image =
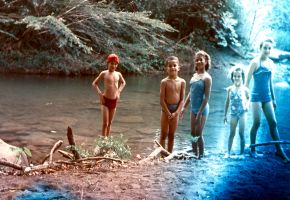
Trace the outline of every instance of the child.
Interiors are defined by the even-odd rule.
[[[274,63],[269,57],[270,52],[273,46],[274,41],[271,38],[263,40],[260,44],[260,54],[251,61],[247,78],[246,83],[247,88],[250,83],[252,76],[254,80],[253,86],[251,90],[251,99],[253,114],[253,122],[250,133],[251,145],[256,144],[256,137],[258,129],[260,125],[261,115],[261,110],[262,110],[267,121],[269,126],[271,136],[273,140],[279,140],[280,138],[279,133],[277,127],[277,123],[275,113],[276,104],[273,85],[272,80],[272,70],[274,67]],[[284,162],[289,162],[289,159],[283,150],[280,144],[276,144],[276,155],[282,158]],[[255,151],[255,147],[251,147],[250,156],[255,158],[259,156]]]
[[[174,140],[174,134],[176,130],[178,122],[179,114],[181,110],[184,100],[186,83],[184,79],[178,77],[178,72],[180,69],[179,62],[178,58],[174,56],[171,56],[166,59],[165,64],[165,68],[168,76],[161,80],[160,89],[160,103],[162,108],[161,115],[161,126],[160,143],[165,149],[165,142],[166,138],[168,139],[167,148],[168,152],[172,152],[173,148]]]
[[[190,114],[191,126],[191,135],[198,138],[197,142],[192,141],[192,146],[193,152],[199,159],[204,156],[204,149],[203,130],[209,111],[209,105],[208,103],[210,96],[212,84],[212,79],[210,74],[206,72],[209,70],[211,65],[211,61],[210,57],[206,52],[202,51],[198,51],[195,55],[195,72],[192,77],[190,81],[190,90],[187,96],[182,110],[181,117],[190,100],[191,104]]]
[[[95,89],[100,99],[102,114],[103,121],[102,128],[102,136],[106,136],[105,137],[109,136],[111,128],[111,124],[115,114],[116,110],[117,101],[119,100],[121,92],[125,86],[126,83],[121,73],[116,71],[115,71],[119,63],[119,57],[115,54],[110,54],[107,58],[107,67],[108,69],[101,72],[97,78],[92,82],[92,85]],[[103,80],[104,86],[104,91],[102,92],[99,87],[99,82]]]
[[[230,106],[230,133],[228,141],[228,153],[225,157],[230,157],[231,153],[231,150],[233,141],[236,131],[237,124],[239,124],[240,146],[240,154],[242,155],[244,154],[245,142],[244,131],[245,127],[246,113],[248,109],[249,103],[249,90],[244,85],[245,78],[245,74],[244,70],[240,67],[234,67],[234,68],[230,70],[231,79],[233,83],[233,85],[229,86],[227,89],[227,96],[225,104],[225,107],[224,122],[227,123],[227,114],[229,106]]]

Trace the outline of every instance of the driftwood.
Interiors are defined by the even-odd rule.
[[[154,143],[155,141],[155,145],[156,143],[158,147],[147,157],[146,158],[139,161],[139,164],[143,164],[147,162],[151,161],[158,157],[158,156],[161,152],[164,155],[169,156],[171,153],[167,151],[167,150],[163,148],[161,144],[157,141],[155,139]]]
[[[62,150],[58,150],[58,154],[59,152],[62,156],[71,160],[73,160],[74,157],[73,154],[70,153]]]
[[[25,167],[24,167],[20,165],[9,162],[8,161],[0,160],[0,165],[7,166],[7,167],[11,167],[18,170],[24,170]]]
[[[283,144],[290,144],[290,141],[269,141],[271,142],[260,143],[254,144],[252,144],[248,147],[252,148],[250,147],[264,146],[268,145]]]
[[[62,145],[63,141],[61,140],[59,140],[59,141],[55,143],[49,154],[47,154],[44,158],[41,163],[43,164],[49,157],[49,163],[53,162],[52,161],[52,156],[55,151]]]
[[[75,150],[76,142],[75,144],[73,133],[71,127],[68,127],[67,130],[67,136],[70,147],[71,145],[71,150],[74,156],[75,160],[77,160],[81,158],[81,157],[76,149]]]

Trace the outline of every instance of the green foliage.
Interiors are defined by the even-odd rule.
[[[57,40],[57,45],[58,43],[59,48],[65,47],[74,55],[79,55],[81,50],[85,53],[91,53],[92,49],[93,48],[89,47],[82,43],[80,39],[60,20],[62,19],[58,19],[53,16],[37,17],[31,16],[27,16],[17,23],[23,24],[27,24],[27,28],[31,27],[38,31],[47,31],[51,34],[54,35]]]
[[[69,145],[64,148],[67,150],[71,150],[69,151],[76,150],[80,156],[84,158],[86,157],[93,156],[93,153],[89,150],[84,147],[84,145],[79,145],[81,146],[75,145],[77,146],[73,145]]]
[[[100,148],[100,151],[102,155],[106,154],[111,151],[115,153],[117,158],[122,158],[120,159],[126,158],[130,158],[131,156],[131,152],[130,147],[125,143],[127,143],[127,139],[124,138],[122,134],[119,135],[114,137],[114,136],[105,137],[99,136],[95,141],[96,146]]]
[[[137,1],[139,6],[143,9],[147,9],[152,10],[153,13],[152,16],[163,20],[168,23],[174,27],[179,31],[178,36],[180,40],[191,35],[195,35],[202,36],[206,37],[203,39],[210,41],[218,46],[226,47],[230,45],[239,46],[238,35],[236,31],[237,21],[235,17],[227,6],[228,1],[224,0],[211,0],[201,1],[193,0],[189,1],[181,0],[174,0],[169,2],[165,0],[158,1],[150,0],[145,2],[141,1]],[[194,42],[198,42],[198,39],[194,39]]]
[[[32,154],[30,149],[26,147],[10,147],[11,151],[15,151],[21,153],[25,153],[28,157],[32,157]],[[18,159],[22,158],[21,157],[20,153]]]
[[[150,12],[146,11],[142,12],[124,12],[116,9],[115,4],[104,1],[91,2],[87,1],[70,0],[52,1],[44,1],[37,4],[32,0],[27,0],[23,5],[13,4],[13,9],[5,4],[0,9],[5,10],[4,15],[0,14],[0,38],[3,43],[1,50],[6,51],[10,50],[19,51],[27,56],[34,55],[36,51],[50,52],[53,55],[62,55],[66,60],[67,56],[78,56],[78,59],[92,63],[96,56],[99,62],[94,62],[99,65],[93,67],[104,68],[100,64],[108,54],[113,52],[119,54],[121,58],[121,62],[120,67],[121,71],[134,72],[138,72],[152,68],[149,61],[144,64],[144,60],[149,54],[153,61],[159,58],[159,54],[172,44],[172,41],[163,35],[164,32],[171,32],[176,31],[171,26],[162,22],[162,21],[150,18]],[[88,60],[87,53],[93,53]],[[36,66],[36,68],[40,68],[44,66]],[[70,66],[63,66],[67,68]],[[12,18],[12,12],[14,17]]]

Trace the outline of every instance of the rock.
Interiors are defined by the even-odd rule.
[[[0,141],[0,159],[11,163],[20,165],[21,166],[29,166],[29,165],[28,161],[27,156],[23,150],[18,147],[5,143],[1,138]]]

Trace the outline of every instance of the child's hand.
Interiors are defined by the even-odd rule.
[[[224,119],[224,124],[227,124],[227,116],[225,116]]]
[[[169,119],[173,119],[173,118],[177,117],[178,114],[175,112],[173,113],[171,113],[170,117],[169,115]]]
[[[179,116],[182,121],[184,114],[184,108],[182,108]]]
[[[99,95],[101,105],[102,104],[106,103],[105,102],[104,97],[103,95]]]

